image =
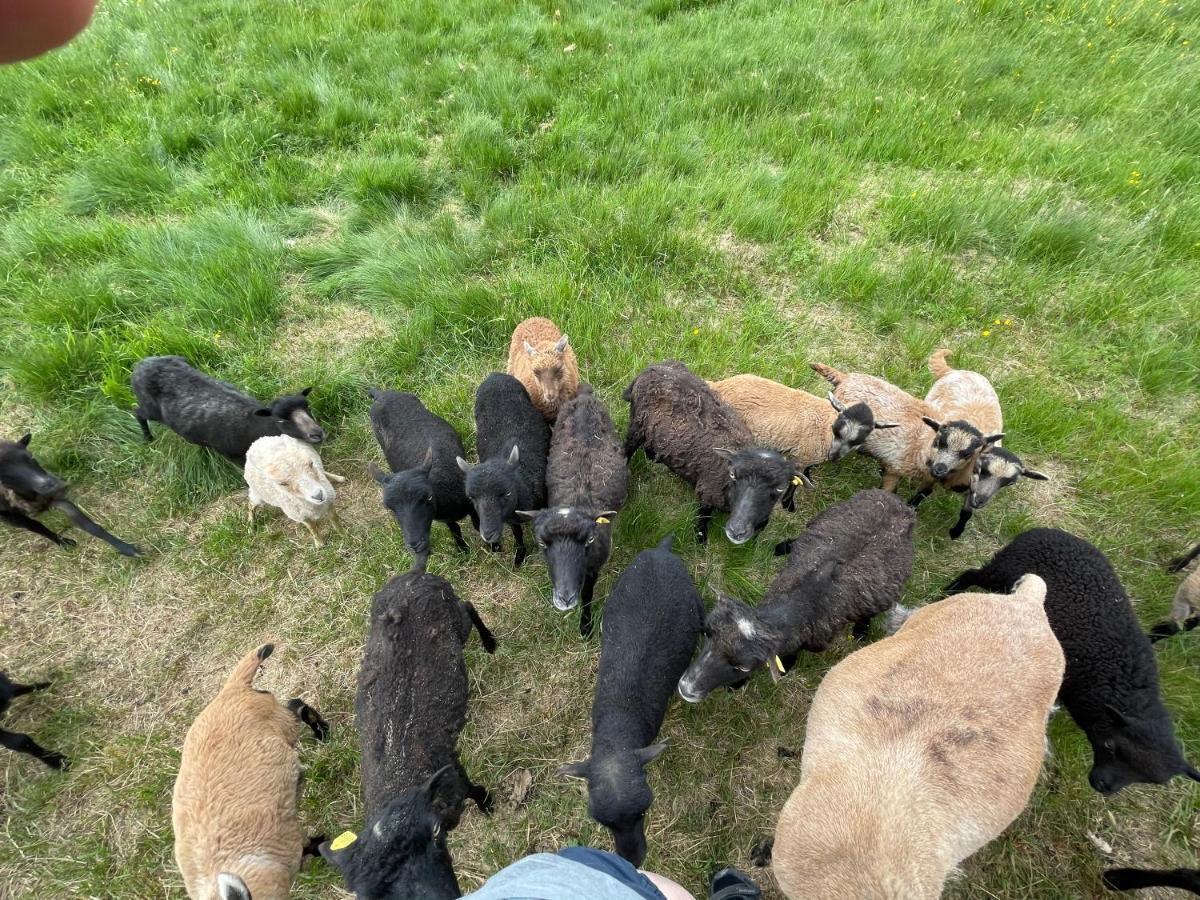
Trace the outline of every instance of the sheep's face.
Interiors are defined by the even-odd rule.
[[[479,518],[479,528],[482,539],[495,549],[499,549],[505,523],[514,519],[519,500],[520,484],[518,477],[519,449],[515,444],[506,458],[492,458],[473,467],[460,457],[457,461],[460,467],[466,473],[465,492],[475,508]]]
[[[570,764],[559,769],[559,774],[583,778],[588,782],[589,815],[611,831],[617,853],[637,867],[645,860],[647,847],[644,829],[645,814],[653,802],[653,794],[646,779],[644,767],[666,749],[666,744],[661,743],[638,749],[616,751],[599,759]]]
[[[544,401],[552,404],[558,401],[564,389],[565,367],[564,355],[568,345],[568,337],[564,334],[556,343],[540,349],[534,347],[526,341],[523,347],[530,360],[530,365],[535,381]]]
[[[329,506],[336,497],[336,492],[315,461],[306,459],[302,463],[294,461],[272,463],[265,468],[265,474],[283,490],[308,504],[319,507]]]
[[[1152,718],[1139,718],[1105,706],[1105,720],[1098,735],[1088,734],[1092,741],[1094,759],[1089,781],[1094,790],[1106,795],[1113,794],[1132,784],[1138,783],[1165,784],[1178,774],[1200,782],[1200,773],[1190,765],[1182,755],[1174,736],[1169,716],[1165,714]]]
[[[532,520],[535,536],[546,560],[552,586],[552,601],[556,609],[563,611],[571,610],[578,604],[588,571],[597,572],[608,557],[611,545],[610,534],[612,518],[616,515],[615,511],[592,512],[572,507],[556,507],[534,512],[517,511],[519,515]]]
[[[373,477],[383,485],[383,502],[393,515],[401,529],[407,547],[415,556],[422,557],[429,553],[432,524],[437,512],[437,504],[430,476],[432,465],[432,449],[423,464],[415,468],[389,475],[377,469],[372,469]]]
[[[1002,439],[1003,433],[985,436],[976,428],[964,420],[958,420],[942,423],[929,417],[921,417],[926,425],[935,432],[927,457],[930,474],[935,478],[945,478],[974,462],[978,455],[991,445]]]
[[[832,435],[828,457],[828,461],[837,461],[862,446],[876,429],[886,429],[896,427],[895,423],[880,423],[876,421],[872,410],[864,401],[847,406],[830,391],[827,398],[838,415],[831,427]]]
[[[447,900],[460,896],[441,822],[432,805],[433,785],[444,769],[424,785],[404,791],[387,805],[376,817],[366,823],[363,833],[341,849],[333,850],[330,842],[321,843],[321,855],[341,872],[346,886],[360,897],[386,897],[398,900]]]
[[[965,503],[967,509],[974,510],[980,509],[993,499],[999,491],[1014,483],[1023,477],[1039,480],[1049,480],[1046,475],[1031,469],[1027,469],[1016,455],[1000,447],[991,446],[981,453],[975,463],[971,481]]]
[[[699,703],[714,691],[723,687],[733,688],[743,686],[754,670],[774,661],[776,637],[756,615],[755,610],[738,600],[720,595],[704,626],[704,643],[700,654],[691,664],[678,683],[679,694],[688,703]]]
[[[718,455],[728,462],[727,502],[730,513],[724,532],[732,543],[741,544],[748,541],[767,524],[772,508],[780,501],[796,476],[794,465],[777,452],[759,448],[732,453],[727,450],[717,450]]]
[[[324,431],[311,414],[307,398],[313,388],[306,388],[300,394],[282,396],[274,401],[268,410],[259,410],[257,415],[267,414],[278,419],[280,433],[314,445],[322,443],[325,437]]]
[[[27,449],[32,435],[26,434],[18,442],[0,441],[0,485],[29,502],[58,499],[65,495],[68,486],[65,481],[45,471]]]

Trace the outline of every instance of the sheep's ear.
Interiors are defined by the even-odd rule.
[[[253,414],[258,417],[273,417],[274,414],[272,412],[269,408],[262,407],[255,410]]]
[[[27,447],[31,440],[31,433],[26,433],[19,439],[18,443],[19,445]]]
[[[351,831],[347,831],[330,841],[325,841],[320,844],[318,849],[322,857],[339,870],[342,868],[342,862],[346,859],[348,854],[353,852],[352,848],[358,840],[357,835]]]
[[[507,462],[508,466],[513,468],[517,467],[519,460],[519,446],[515,444],[514,445],[508,457]]]
[[[617,516],[618,512],[614,510],[606,510],[598,513],[595,520],[597,524],[604,525],[611,524],[611,520]]]
[[[840,413],[845,412],[846,406],[835,396],[833,392],[828,392],[827,396],[833,408]]]
[[[889,429],[899,427],[899,423],[887,422],[876,422],[874,426],[875,429]]]
[[[1002,432],[984,436],[984,441],[985,445],[991,445],[999,443],[1006,435]]]
[[[217,878],[217,895],[220,900],[252,900],[250,891],[241,877],[235,874],[221,872]]]
[[[368,464],[368,471],[372,478],[381,484],[387,484],[390,478],[388,474],[378,467],[375,463],[372,462]]]
[[[300,396],[306,397],[310,394],[313,389],[312,387],[307,387],[300,392]]]
[[[927,416],[922,416],[922,421],[931,429],[936,432],[942,428],[941,423]],[[884,426],[877,424],[876,427],[884,427]]]
[[[590,758],[583,761],[565,764],[556,770],[557,775],[565,777],[587,779],[590,765]]]
[[[537,353],[536,349],[526,340],[523,340],[523,346],[525,351],[530,358],[535,357]]]
[[[664,741],[635,751],[635,755],[642,766],[644,766],[658,757],[663,752],[667,749],[668,744]]]
[[[1183,774],[1192,780],[1200,782],[1200,773],[1189,763],[1185,762],[1185,766],[1182,773]]]
[[[422,789],[426,795],[432,798],[441,779],[450,772],[453,768],[452,764],[447,764],[431,775],[422,786]]]
[[[465,473],[469,473],[472,467],[466,460],[461,457],[456,456],[456,462],[459,468]]]
[[[428,474],[432,469],[434,460],[434,453],[431,445],[427,450],[426,454],[420,467]]]
[[[1023,469],[1021,473],[1022,476],[1036,480],[1045,481],[1050,480],[1048,476],[1035,470],[1029,469]]]
[[[736,455],[734,451],[727,448],[714,448],[715,454],[728,461],[732,461]]]
[[[553,348],[555,352],[560,354],[563,353],[568,345],[568,336],[564,333],[555,344]]]
[[[797,468],[793,477],[792,482],[793,486],[798,486],[802,484],[809,489],[815,490],[816,486],[804,472],[802,468]]]

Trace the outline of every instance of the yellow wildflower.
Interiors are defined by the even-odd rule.
[[[983,337],[988,337],[991,333],[990,329],[984,329],[981,333]]]

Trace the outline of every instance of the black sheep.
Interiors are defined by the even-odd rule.
[[[855,637],[865,637],[872,617],[893,607],[900,600],[913,566],[915,512],[893,493],[868,488],[815,516],[800,536],[779,546],[776,552],[789,552],[788,560],[756,608],[721,594],[706,623],[704,649],[679,682],[679,693],[688,702],[698,702],[718,688],[743,684],[753,671],[765,665],[776,681],[791,664],[799,651],[823,652],[852,623]]]
[[[580,632],[586,638],[592,633],[592,603],[595,583],[611,549],[611,520],[624,504],[628,489],[628,470],[614,425],[604,404],[594,395],[590,385],[581,383],[578,394],[560,407],[551,442],[546,475],[548,506],[546,510],[519,513],[533,520],[534,533],[545,556],[551,580],[553,606],[562,611],[570,610],[582,601]]]
[[[65,770],[68,766],[68,760],[60,753],[43,748],[26,734],[0,728],[0,745],[13,751],[27,754],[57,770]],[[0,672],[0,717],[6,712],[13,699],[36,691],[40,691],[50,687],[50,682],[42,682],[31,684],[22,684],[11,681],[4,672]]]
[[[320,852],[344,873],[348,886],[364,897],[457,897],[443,887],[455,882],[443,835],[457,826],[465,800],[470,797],[484,812],[491,810],[492,800],[486,788],[471,782],[458,757],[457,743],[467,715],[467,680],[462,648],[474,626],[487,652],[494,652],[495,641],[470,603],[459,600],[449,582],[435,575],[414,571],[393,578],[373,597],[369,630],[359,675],[355,706],[361,749],[363,795],[368,829],[376,840],[336,850],[326,843]],[[413,885],[414,870],[424,872],[429,882]],[[445,864],[431,867],[431,860]]]
[[[662,463],[692,486],[700,504],[696,525],[697,540],[705,543],[715,509],[731,512],[724,531],[733,544],[745,543],[766,525],[775,502],[786,502],[790,488],[802,478],[793,463],[775,451],[755,446],[750,432],[736,412],[680,361],[668,361],[646,367],[622,394],[630,404],[630,418],[624,447],[627,460],[642,446],[648,458]]]
[[[1117,868],[1106,870],[1103,875],[1103,881],[1106,887],[1119,891],[1132,891],[1155,887],[1169,887],[1188,891],[1195,895],[1200,895],[1200,870],[1181,868],[1170,870],[1158,870],[1131,868]]]
[[[1059,698],[1091,743],[1094,759],[1088,782],[1101,794],[1112,794],[1136,782],[1163,784],[1181,774],[1200,782],[1200,773],[1185,760],[1175,738],[1171,718],[1161,701],[1157,669],[1150,641],[1140,627],[1123,586],[1105,555],[1090,543],[1061,530],[1037,528],[1018,535],[983,567],[965,571],[946,590],[951,594],[973,586],[1005,593],[1026,573],[1035,573],[1047,581],[1046,612],[1051,626],[1064,651],[1067,663]]]
[[[516,379],[504,373],[492,373],[478,387],[475,401],[476,447],[480,463],[472,467],[461,455],[456,462],[466,475],[466,492],[478,515],[480,535],[493,551],[500,551],[504,523],[509,523],[516,545],[514,566],[519,568],[526,556],[521,517],[516,514],[517,509],[534,510],[544,505],[549,429],[542,414],[536,409],[523,385]]]
[[[133,410],[147,442],[153,440],[148,421],[159,421],[189,442],[212,449],[243,468],[249,446],[260,437],[285,435],[314,444],[320,444],[326,435],[311,414],[307,398],[312,388],[306,388],[298,394],[282,396],[266,407],[231,384],[216,379],[194,368],[182,356],[146,357],[136,365],[130,380],[139,406]]]
[[[368,392],[373,399],[370,416],[373,431],[394,474],[388,475],[372,465],[371,474],[383,487],[383,501],[400,526],[406,545],[417,561],[415,567],[423,569],[430,550],[431,524],[435,520],[445,523],[460,550],[469,550],[458,522],[468,514],[477,529],[479,521],[465,492],[464,477],[455,461],[465,453],[459,434],[447,421],[430,412],[413,393],[372,389]]]
[[[31,439],[31,434],[26,434],[16,442],[0,440],[0,520],[14,527],[22,528],[47,539],[62,547],[75,546],[74,541],[53,531],[35,518],[52,507],[61,511],[80,529],[103,540],[123,555],[133,557],[141,556],[137,547],[120,540],[91,519],[66,497],[69,486],[65,481],[45,471],[27,449]]]
[[[559,773],[584,778],[588,783],[590,816],[611,830],[617,852],[636,866],[642,864],[647,851],[643,820],[654,797],[645,777],[644,766],[664,751],[666,744],[654,744],[678,679],[688,665],[701,631],[704,611],[701,599],[682,561],[671,550],[672,539],[668,536],[655,548],[639,553],[619,578],[604,608],[602,647],[592,714],[593,732],[590,758],[562,767]]]

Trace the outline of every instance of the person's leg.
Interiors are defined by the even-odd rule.
[[[667,900],[697,900],[692,894],[676,882],[664,876],[642,870],[643,875],[654,884]]]

